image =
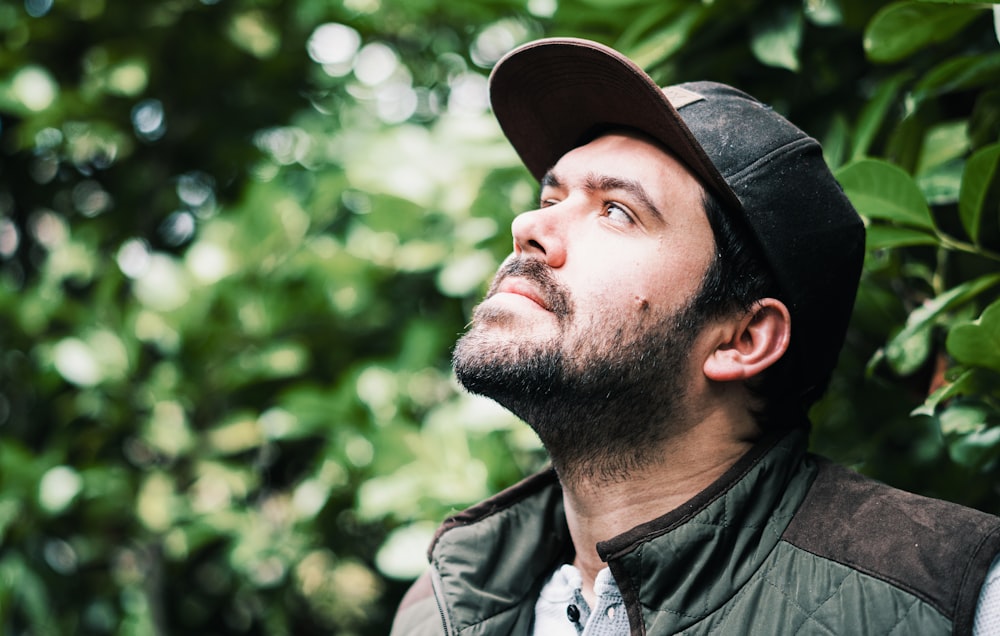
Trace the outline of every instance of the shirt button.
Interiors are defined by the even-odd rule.
[[[567,608],[567,617],[571,623],[577,623],[580,618],[580,611],[578,607],[574,604],[570,604]]]

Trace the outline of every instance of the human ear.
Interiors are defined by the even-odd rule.
[[[791,324],[789,311],[781,301],[773,298],[765,298],[755,303],[751,309],[730,323],[723,338],[704,362],[703,369],[705,376],[712,380],[721,382],[748,379],[759,374],[779,360],[788,348],[790,340]]]

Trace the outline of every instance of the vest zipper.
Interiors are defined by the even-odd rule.
[[[441,588],[441,583],[439,574],[435,566],[432,564],[430,570],[432,588],[442,624],[443,632],[445,636],[451,636],[455,633],[452,628],[447,614],[445,610],[445,605],[443,592]]]

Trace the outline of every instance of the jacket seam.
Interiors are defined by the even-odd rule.
[[[436,532],[427,550],[427,555],[433,560],[433,552],[441,537],[447,532],[455,528],[468,526],[480,522],[509,509],[518,503],[540,492],[558,482],[553,469],[549,468],[538,472],[492,497],[445,520]]]
[[[803,146],[819,146],[818,142],[812,137],[806,136],[794,139],[776,148],[762,157],[757,158],[756,160],[733,173],[727,180],[730,183],[738,183],[749,173],[755,172],[758,167],[773,160],[776,158],[792,152]]]
[[[728,493],[740,483],[787,438],[792,430],[782,430],[764,445],[759,447],[757,456],[746,464],[739,473],[728,476],[725,485],[716,492],[711,497],[707,497],[696,506],[669,522],[650,529],[640,535],[636,535],[630,543],[612,552],[600,555],[608,562],[620,558],[656,538],[664,535],[681,526],[692,522],[695,516],[707,509],[720,500],[725,498]],[[598,544],[599,553],[601,553],[601,544]],[[656,523],[660,520],[653,520],[650,524]],[[673,512],[665,516],[673,516]]]
[[[888,632],[887,632],[886,636],[890,636],[900,628],[904,623],[904,621],[908,615],[909,616],[917,605],[919,600],[914,599],[906,613],[902,616],[895,626]]]
[[[858,563],[853,563],[846,560],[840,560],[827,555],[824,555],[792,542],[785,537],[781,540],[795,548],[822,560],[840,565],[852,571],[860,573],[892,586],[927,604],[945,618],[949,618],[949,614],[947,610],[927,595],[897,578],[887,574],[876,572]],[[950,616],[950,621],[954,621],[954,616]]]

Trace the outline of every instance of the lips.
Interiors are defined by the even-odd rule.
[[[549,305],[536,288],[524,279],[508,277],[502,280],[495,290],[492,295],[499,293],[508,293],[522,296],[534,302],[544,309],[549,310]]]
[[[541,308],[553,314],[561,320],[567,320],[571,316],[572,306],[569,293],[555,278],[547,264],[536,258],[523,258],[512,255],[502,265],[496,275],[487,294],[487,299],[498,293],[507,293],[521,296],[531,301]]]

